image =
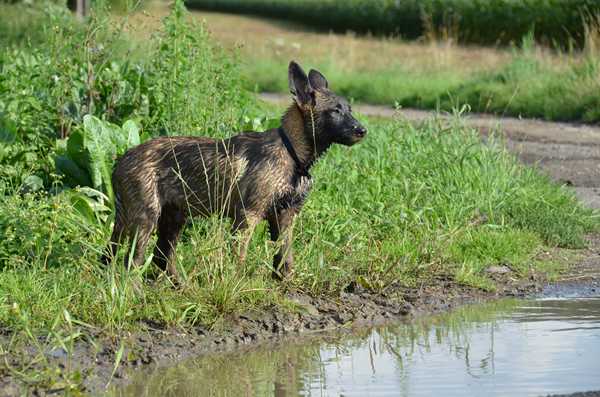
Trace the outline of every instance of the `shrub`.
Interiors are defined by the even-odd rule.
[[[0,184],[18,186],[24,182],[24,175],[34,174],[43,180],[47,188],[56,179],[52,160],[62,140],[73,134],[83,134],[83,116],[92,115],[108,122],[120,125],[131,118],[139,123],[143,137],[171,134],[197,134],[219,136],[235,130],[248,111],[249,95],[243,91],[235,60],[212,42],[204,27],[187,21],[183,7],[179,2],[170,16],[165,19],[163,30],[154,36],[144,49],[147,58],[141,60],[129,59],[130,49],[118,27],[112,29],[103,13],[94,14],[88,24],[82,25],[73,22],[70,16],[50,8],[46,9],[52,31],[42,44],[6,48],[0,52],[0,139],[4,144],[0,152]]]
[[[14,194],[4,194],[0,206],[0,270],[10,267],[19,269],[30,267],[34,264],[39,269],[43,269],[77,263],[88,250],[91,241],[103,235],[97,222],[87,222],[74,208],[72,201],[79,194],[75,192],[69,192],[54,196],[49,196],[42,193],[30,193],[22,195]]]

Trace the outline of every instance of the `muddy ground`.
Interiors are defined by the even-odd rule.
[[[273,343],[284,337],[292,338],[305,337],[328,331],[349,331],[353,328],[385,324],[392,321],[405,320],[409,317],[443,311],[468,303],[481,302],[499,297],[514,296],[521,297],[540,290],[544,283],[543,276],[534,274],[530,279],[517,281],[508,273],[499,273],[490,275],[499,282],[500,288],[493,294],[455,284],[451,275],[439,275],[428,285],[413,289],[392,286],[387,293],[373,294],[364,290],[358,285],[350,285],[339,296],[314,298],[300,293],[291,293],[287,296],[298,306],[294,314],[276,307],[268,310],[250,312],[228,318],[214,329],[208,329],[201,326],[183,330],[162,328],[160,324],[148,323],[142,324],[142,331],[124,336],[122,340],[108,338],[100,332],[86,332],[86,337],[76,342],[69,356],[63,348],[53,346],[40,337],[39,345],[43,347],[41,352],[29,342],[12,346],[11,353],[1,357],[4,367],[0,363],[0,396],[19,395],[25,391],[35,395],[44,395],[64,392],[66,378],[75,383],[79,382],[77,371],[82,376],[78,389],[95,394],[102,392],[108,384],[115,385],[126,383],[128,375],[136,368],[171,365],[181,360],[210,352],[228,351],[245,346]],[[125,345],[120,364],[111,379],[120,345]],[[10,336],[9,330],[0,330],[0,342],[8,344]],[[37,371],[41,377],[28,379],[18,373],[34,375]]]
[[[221,324],[210,329],[201,326],[186,330],[164,329],[160,324],[144,323],[143,331],[124,336],[124,348],[121,362],[115,371],[115,361],[123,341],[109,338],[98,332],[91,332],[76,342],[69,356],[63,348],[51,346],[41,337],[37,349],[30,342],[21,346],[12,345],[11,354],[4,354],[0,349],[0,396],[16,395],[26,392],[39,395],[64,392],[67,378],[81,390],[95,394],[104,390],[109,381],[112,385],[126,383],[128,374],[137,368],[172,364],[183,359],[209,352],[231,350],[252,344],[267,343],[286,337],[303,337],[328,330],[344,330],[406,319],[412,316],[442,311],[467,303],[487,300],[505,296],[524,296],[540,290],[547,282],[542,275],[532,274],[528,280],[518,280],[507,273],[499,271],[489,275],[497,280],[500,287],[492,294],[458,285],[452,281],[451,275],[440,275],[428,285],[410,289],[393,286],[384,293],[375,295],[363,290],[359,285],[350,285],[338,297],[314,298],[298,293],[290,293],[289,298],[297,304],[297,310],[292,313],[275,308],[265,311],[251,312],[225,319]],[[527,164],[536,164],[555,179],[570,185],[587,205],[600,209],[600,127],[471,115],[468,122],[485,133],[498,126],[506,133],[508,147]],[[578,288],[583,284],[596,292],[600,279],[600,239],[591,236],[590,249],[580,253],[583,258],[556,288]],[[374,116],[389,117],[395,113],[391,108],[361,105],[356,109],[361,113]],[[410,120],[420,120],[430,115],[429,112],[408,110],[401,113]],[[9,346],[10,330],[0,329],[0,345]],[[288,101],[286,96],[264,94],[263,99],[277,102]],[[37,371],[44,376],[29,377]]]

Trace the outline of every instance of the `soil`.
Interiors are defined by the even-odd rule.
[[[39,395],[65,392],[65,378],[69,379],[85,392],[97,393],[103,391],[109,382],[113,385],[126,383],[128,375],[136,368],[169,365],[186,358],[210,352],[238,349],[244,346],[271,343],[284,337],[301,337],[332,330],[340,331],[407,319],[413,316],[448,310],[459,305],[508,296],[526,296],[541,290],[547,283],[542,274],[533,274],[526,280],[513,278],[510,271],[498,266],[489,273],[499,284],[497,291],[490,293],[456,284],[449,275],[441,275],[419,288],[390,287],[385,293],[373,294],[362,289],[360,285],[350,285],[339,296],[315,298],[298,292],[289,292],[289,299],[296,304],[296,310],[290,311],[276,307],[229,317],[210,329],[200,326],[189,329],[165,329],[161,325],[148,322],[142,325],[142,331],[112,339],[101,332],[87,332],[86,337],[75,342],[70,355],[61,347],[51,347],[40,337],[38,349],[28,344],[11,346],[10,355],[0,351],[0,396],[18,395],[24,392]],[[471,115],[468,120],[469,124],[479,129],[485,134],[498,126],[506,135],[508,148],[516,153],[523,162],[537,166],[553,178],[571,186],[585,204],[600,209],[600,127],[494,117],[483,115]],[[600,243],[600,237],[590,237],[589,249],[578,253],[582,259],[562,281],[547,288],[550,293],[567,296],[572,292],[590,291],[597,294],[600,284]],[[391,108],[358,104],[357,112],[373,116],[390,117],[396,114]],[[55,383],[49,384],[16,372],[23,370],[27,373],[46,372],[53,367]],[[406,118],[417,121],[429,116],[430,112],[407,110],[399,113]],[[8,347],[11,335],[10,331],[0,329],[0,345]],[[287,97],[274,94],[263,94],[262,99],[288,103]],[[123,347],[120,364],[114,369],[121,345]],[[38,379],[50,379],[46,376]]]
[[[28,382],[16,373],[0,367],[0,396],[20,395],[24,390],[35,395],[63,393],[66,385],[62,378],[74,377],[72,371],[79,371],[82,381],[78,386],[80,390],[95,394],[105,390],[107,384],[116,385],[124,384],[134,369],[145,367],[172,365],[178,361],[208,353],[231,351],[250,345],[267,344],[280,341],[282,337],[294,338],[315,336],[324,332],[343,332],[357,328],[384,324],[393,321],[405,320],[409,317],[449,310],[460,305],[475,303],[506,296],[522,297],[540,290],[544,284],[543,275],[534,275],[529,279],[516,281],[509,273],[491,274],[501,286],[495,293],[488,293],[456,284],[450,276],[439,276],[428,285],[412,289],[393,286],[388,293],[373,294],[364,290],[358,285],[350,285],[337,297],[316,297],[291,292],[287,297],[297,305],[293,312],[275,307],[266,310],[249,312],[224,319],[223,323],[211,329],[200,326],[183,330],[163,328],[160,324],[144,323],[141,331],[116,338],[110,338],[100,332],[86,332],[86,338],[76,341],[69,356],[64,348],[50,346],[43,338],[39,338],[39,345],[43,347],[41,352],[29,343],[12,346],[11,353],[2,358],[9,369],[20,370],[25,367],[29,373],[44,372],[51,368],[56,368],[55,378],[50,386],[47,381],[39,383],[32,379]],[[0,331],[0,342],[8,344],[10,337],[9,330]],[[125,346],[120,364],[113,374],[116,359],[121,345]]]

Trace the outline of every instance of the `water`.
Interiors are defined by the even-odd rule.
[[[115,391],[115,395],[130,396],[148,395],[193,396],[399,396],[535,396],[600,389],[600,297],[504,301],[491,304],[466,307],[449,314],[420,319],[414,322],[370,330],[363,333],[316,339],[303,344],[287,344],[237,353],[208,356],[189,361],[178,366],[141,374],[128,387]]]

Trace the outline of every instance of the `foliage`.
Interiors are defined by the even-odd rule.
[[[259,15],[292,20],[304,24],[328,30],[364,32],[379,34],[397,34],[407,38],[417,38],[425,35],[429,31],[455,30],[458,34],[459,40],[472,43],[491,44],[517,42],[530,31],[534,31],[536,38],[551,44],[555,43],[568,46],[569,42],[583,44],[585,30],[584,21],[589,16],[600,12],[599,2],[592,0],[487,0],[482,1],[460,0],[378,0],[242,0],[187,0],[186,4],[191,7],[228,12]]]
[[[12,194],[4,194],[0,210],[0,269],[4,271],[8,268],[21,270],[30,267],[33,263],[41,271],[48,268],[77,263],[81,256],[91,233],[98,233],[99,224],[87,223],[78,212],[73,210],[71,200],[76,201],[83,199],[78,192],[75,191],[54,196],[48,196],[42,193],[29,193],[24,195]]]
[[[116,158],[122,155],[130,148],[140,144],[139,127],[131,120],[126,121],[121,128],[115,125],[101,120],[93,116],[87,115],[83,117],[83,129],[79,129],[73,132],[66,141],[64,152],[58,155],[54,160],[58,171],[67,177],[63,180],[67,186],[73,187],[80,186],[90,186],[99,191],[106,191],[111,202],[113,195],[111,180],[111,167]]]
[[[78,321],[112,330],[135,327],[141,319],[182,326],[199,323],[213,323],[226,314],[285,302],[284,291],[290,287],[316,294],[337,294],[351,282],[357,282],[370,289],[380,290],[394,284],[428,283],[441,274],[454,276],[457,281],[483,288],[493,288],[493,283],[484,272],[492,264],[506,264],[525,276],[537,266],[534,257],[543,244],[580,247],[584,233],[597,229],[598,222],[591,211],[580,206],[570,191],[554,184],[534,170],[522,166],[492,138],[488,147],[481,144],[477,132],[463,126],[458,118],[450,126],[435,118],[417,127],[403,121],[365,122],[370,131],[366,141],[351,148],[333,147],[314,169],[314,188],[298,220],[295,234],[296,270],[291,280],[282,287],[270,280],[271,258],[277,246],[269,242],[265,225],[260,225],[252,240],[247,263],[241,268],[231,252],[232,237],[225,221],[216,217],[194,220],[185,231],[178,249],[178,267],[185,282],[176,291],[163,276],[152,282],[146,275],[152,271],[149,249],[146,266],[129,272],[120,264],[129,253],[123,249],[112,267],[98,267],[98,259],[110,231],[98,219],[87,217],[70,194],[86,192],[66,191],[56,196],[9,194],[0,204],[0,234],[7,237],[0,241],[0,286],[0,323],[17,326],[12,307],[16,303],[34,329],[49,326],[66,310]]]
[[[50,8],[43,9],[48,18],[46,29],[50,32],[43,43],[7,47],[0,51],[0,139],[3,143],[0,153],[0,184],[7,186],[20,186],[28,174],[42,179],[46,188],[56,182],[53,158],[62,151],[61,141],[74,134],[73,142],[83,134],[84,117],[89,114],[110,123],[121,125],[128,120],[135,120],[146,137],[164,134],[198,134],[218,136],[235,130],[247,112],[248,95],[241,88],[241,82],[235,61],[221,49],[213,44],[203,26],[187,22],[182,4],[178,4],[173,13],[164,20],[164,27],[143,49],[147,57],[141,60],[128,58],[132,46],[124,39],[123,26],[109,27],[108,17],[101,12],[93,14],[87,25],[76,24],[69,16]],[[106,189],[107,185],[100,182],[95,162],[85,167],[80,162],[79,167],[89,169],[92,187]],[[113,158],[103,171],[109,171]],[[66,181],[71,185],[76,179]]]

